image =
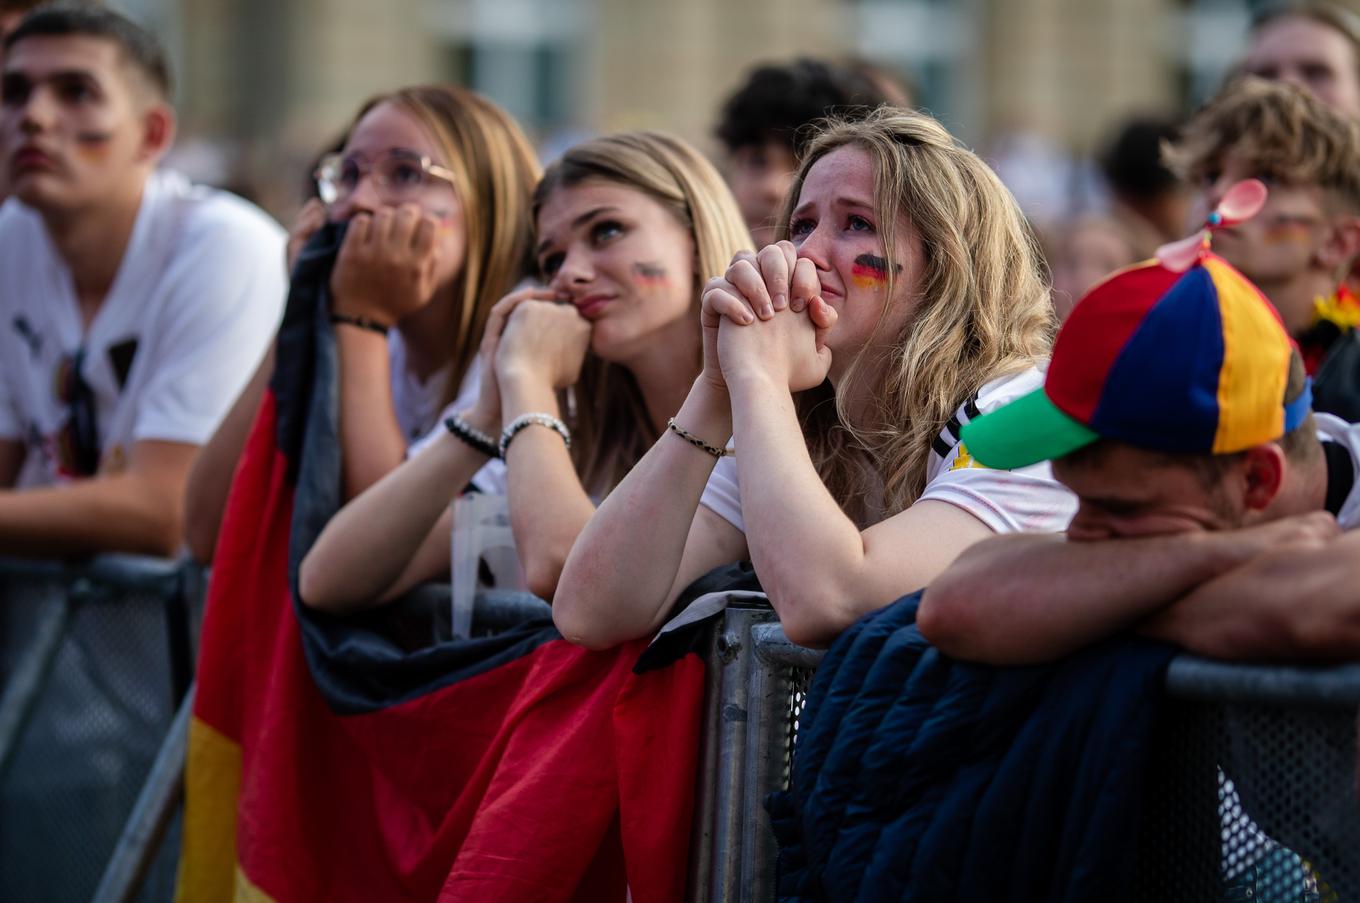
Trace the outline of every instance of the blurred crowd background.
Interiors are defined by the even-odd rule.
[[[309,163],[346,125],[359,99],[398,84],[451,80],[486,94],[507,108],[535,139],[545,160],[584,136],[628,128],[665,128],[713,151],[713,129],[721,103],[755,64],[801,56],[860,61],[891,80],[995,165],[1038,226],[1105,209],[1110,197],[1096,165],[1131,119],[1174,122],[1210,96],[1243,51],[1252,14],[1262,4],[1248,0],[570,0],[124,0],[118,6],[154,30],[171,51],[182,131],[172,164],[197,179],[244,193],[287,222],[302,200]]]

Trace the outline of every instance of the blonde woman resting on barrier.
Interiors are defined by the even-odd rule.
[[[1064,529],[1076,505],[1044,466],[1009,472],[978,469],[956,439],[960,423],[1042,384],[1038,365],[1050,349],[1052,312],[1031,236],[1012,197],[985,164],[927,116],[884,109],[862,122],[831,125],[811,143],[785,204],[779,244],[737,256],[724,276],[710,281],[703,296],[704,367],[668,431],[605,501],[572,550],[554,601],[554,620],[568,639],[599,649],[655,631],[665,621],[680,590],[715,566],[749,558],[792,641],[825,645],[857,617],[925,585],[966,547],[997,532]],[[736,455],[722,454],[731,435]]]
[[[321,200],[307,204],[289,236],[289,264],[313,233],[329,221],[350,223],[331,277],[331,301],[340,369],[341,439],[345,497],[357,495],[403,461],[409,445],[438,426],[440,410],[459,399],[469,404],[478,394],[477,349],[493,306],[521,279],[528,251],[526,228],[531,194],[541,172],[531,146],[511,116],[482,96],[451,85],[407,87],[369,100],[359,111],[339,152],[323,156],[314,175]],[[186,502],[186,538],[195,558],[210,562],[233,473],[273,370],[273,349],[192,468]]]
[[[605,137],[577,146],[546,171],[533,199],[534,255],[544,285],[511,293],[494,308],[480,348],[484,368],[480,394],[471,408],[451,410],[446,431],[345,508],[329,524],[303,562],[299,580],[306,605],[345,613],[386,600],[450,567],[451,502],[492,454],[504,452],[510,523],[530,590],[551,599],[566,555],[596,506],[661,434],[701,368],[700,287],[749,242],[740,213],[716,170],[688,145],[662,134],[637,132]],[[571,386],[575,411],[564,398]]]

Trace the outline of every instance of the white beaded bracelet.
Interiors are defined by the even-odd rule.
[[[571,447],[571,434],[565,423],[557,417],[544,413],[526,413],[517,417],[506,426],[501,434],[499,446],[501,457],[505,457],[508,446],[518,432],[530,425],[539,425],[552,429],[561,436],[567,448]]]

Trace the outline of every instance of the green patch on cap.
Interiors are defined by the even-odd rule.
[[[1058,409],[1041,388],[966,424],[962,427],[962,440],[971,455],[985,466],[996,469],[1010,470],[1061,457],[1098,439],[1098,434]]]

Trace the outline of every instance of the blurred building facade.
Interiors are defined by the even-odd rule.
[[[481,90],[511,110],[550,156],[584,135],[624,128],[666,128],[707,147],[718,105],[755,63],[801,55],[860,58],[908,78],[922,104],[973,146],[1060,154],[1088,152],[1122,117],[1136,112],[1185,110],[1214,90],[1242,46],[1252,4],[1244,0],[382,0],[123,0],[124,9],[162,34],[177,69],[185,162],[205,170],[201,177],[248,184],[264,204],[285,217],[298,202],[309,161],[342,130],[363,98],[397,85],[448,79]]]

